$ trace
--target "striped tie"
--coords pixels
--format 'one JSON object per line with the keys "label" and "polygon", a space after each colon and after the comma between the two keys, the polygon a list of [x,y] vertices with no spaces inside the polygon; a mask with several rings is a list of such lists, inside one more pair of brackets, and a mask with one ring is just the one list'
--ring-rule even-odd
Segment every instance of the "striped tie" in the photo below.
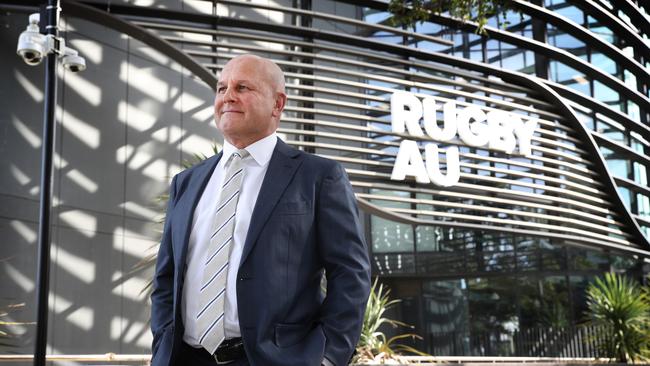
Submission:
{"label": "striped tie", "polygon": [[201,331],[199,342],[206,350],[213,354],[221,342],[225,339],[224,326],[224,311],[226,284],[230,251],[233,240],[236,210],[244,171],[241,165],[242,159],[249,155],[246,150],[241,149],[233,153],[226,164],[226,172],[218,202],[209,248],[205,257],[205,265],[200,293],[200,310],[197,316],[197,322]]}

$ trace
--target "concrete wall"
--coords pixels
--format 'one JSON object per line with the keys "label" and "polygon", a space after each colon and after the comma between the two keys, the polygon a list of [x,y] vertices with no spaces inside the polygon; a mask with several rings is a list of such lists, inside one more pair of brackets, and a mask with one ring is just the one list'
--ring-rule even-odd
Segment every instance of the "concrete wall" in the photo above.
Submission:
{"label": "concrete wall", "polygon": [[[48,354],[146,354],[150,352],[151,337],[148,325],[150,306],[148,297],[142,292],[154,269],[133,273],[134,266],[156,250],[160,233],[163,206],[156,199],[166,193],[170,179],[195,153],[211,155],[213,143],[221,149],[222,138],[214,126],[212,113],[213,93],[209,87],[163,55],[143,44],[112,30],[82,20],[64,18],[61,25],[62,37],[86,59],[88,69],[76,75],[59,68],[58,102],[53,184],[54,206],[52,213],[51,289],[48,334]],[[44,65],[33,67],[25,65],[15,53],[17,38],[27,25],[28,13],[9,13],[0,11],[0,46],[4,55],[0,59],[0,68],[3,72],[0,87],[0,269],[4,280],[0,282],[0,306],[21,303],[26,304],[0,320],[30,323],[36,320],[36,297],[37,237],[43,101]],[[204,13],[291,25],[293,17],[280,12],[219,5],[215,10],[211,2],[195,0],[146,0],[116,1],[111,2]],[[35,324],[25,324],[10,327],[15,336],[10,347],[0,345],[0,353],[32,354],[35,341]],[[250,41],[249,45],[271,48],[283,47],[275,43]],[[290,0],[271,1],[261,0],[257,3],[291,6]],[[350,6],[329,10],[338,15],[355,9]],[[232,50],[219,48],[220,57],[239,51],[235,45]],[[335,7],[331,1],[321,6]],[[201,39],[205,36],[185,35]],[[236,40],[218,39],[226,43]]]}
{"label": "concrete wall", "polygon": [[[211,154],[213,143],[221,144],[222,139],[214,126],[212,113],[213,91],[165,57],[139,42],[111,30],[77,19],[64,19],[62,36],[86,58],[88,70],[75,75],[59,67],[58,103],[53,184],[54,206],[52,215],[51,290],[48,335],[48,353],[149,353],[151,338],[148,326],[150,308],[147,296],[141,293],[153,270],[131,273],[135,265],[151,252],[159,237],[161,209],[155,198],[166,192],[171,176],[181,170],[181,162],[196,153]],[[0,283],[1,305],[25,303],[25,307],[16,310],[2,320],[34,322],[36,318],[35,293],[38,210],[43,99],[44,65],[29,68],[15,53],[17,37],[27,24],[27,14],[3,12],[0,16],[0,36],[2,80],[0,87],[0,270],[3,279]],[[10,328],[18,336],[11,347],[0,346],[0,353],[33,353],[35,325],[27,324]]]}

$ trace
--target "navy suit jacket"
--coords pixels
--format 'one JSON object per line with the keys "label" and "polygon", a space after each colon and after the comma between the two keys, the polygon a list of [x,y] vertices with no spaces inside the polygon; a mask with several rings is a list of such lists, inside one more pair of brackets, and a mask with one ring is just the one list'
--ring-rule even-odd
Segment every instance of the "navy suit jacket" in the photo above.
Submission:
{"label": "navy suit jacket", "polygon": [[[347,364],[358,341],[370,287],[370,272],[367,248],[362,235],[355,198],[345,171],[338,163],[293,149],[278,139],[254,208],[238,271],[236,287],[240,328],[249,362],[253,366],[318,366],[324,357],[338,366]],[[187,249],[195,207],[222,154],[218,154],[175,176],[171,185],[165,224],[153,283],[151,327],[153,333],[152,366],[172,366],[184,333],[181,312],[181,300]],[[323,268],[327,279],[327,296],[323,296],[320,285]]]}

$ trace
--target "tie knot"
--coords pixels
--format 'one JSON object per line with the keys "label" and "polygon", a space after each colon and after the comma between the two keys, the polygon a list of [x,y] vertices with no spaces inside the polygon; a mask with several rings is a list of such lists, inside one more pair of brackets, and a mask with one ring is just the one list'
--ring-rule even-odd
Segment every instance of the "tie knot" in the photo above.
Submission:
{"label": "tie knot", "polygon": [[248,151],[244,149],[239,149],[232,153],[233,157],[238,157],[242,159],[250,155]]}
{"label": "tie knot", "polygon": [[244,149],[238,149],[232,153],[230,157],[226,163],[226,167],[228,167],[239,166],[242,160],[243,159],[249,155],[251,155]]}

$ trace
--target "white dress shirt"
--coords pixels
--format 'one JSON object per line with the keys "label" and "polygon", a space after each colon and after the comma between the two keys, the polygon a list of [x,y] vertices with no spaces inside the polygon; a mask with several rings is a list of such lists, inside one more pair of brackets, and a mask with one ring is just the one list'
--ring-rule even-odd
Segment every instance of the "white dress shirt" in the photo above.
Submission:
{"label": "white dress shirt", "polygon": [[[204,268],[203,263],[209,244],[212,225],[223,180],[226,172],[225,165],[232,153],[238,149],[224,140],[223,154],[203,192],[194,212],[192,226],[187,253],[185,278],[182,296],[181,308],[185,331],[183,339],[187,344],[197,348],[201,347],[198,342],[200,330],[196,320],[196,315],[199,310],[199,291],[201,286]],[[273,152],[277,142],[277,135],[274,133],[244,148],[250,155],[242,160],[242,165],[244,169],[241,191],[237,205],[233,240],[229,262],[226,288],[225,307],[225,332],[226,338],[241,337],[238,317],[236,293],[236,280],[240,261],[253,210]]]}

